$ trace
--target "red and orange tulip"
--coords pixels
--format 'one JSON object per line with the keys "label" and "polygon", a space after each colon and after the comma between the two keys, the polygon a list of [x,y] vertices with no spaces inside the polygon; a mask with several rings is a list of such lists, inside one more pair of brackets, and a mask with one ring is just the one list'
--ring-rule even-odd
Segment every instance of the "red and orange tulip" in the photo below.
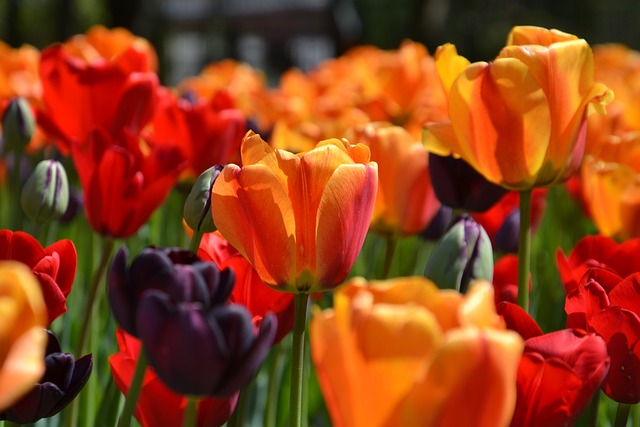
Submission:
{"label": "red and orange tulip", "polygon": [[464,159],[489,180],[510,189],[523,190],[560,183],[569,178],[579,167],[584,151],[587,115],[590,104],[602,113],[613,95],[604,84],[594,83],[593,54],[586,41],[562,32],[535,27],[515,27],[510,34],[507,44],[492,63],[478,62],[467,66],[451,45],[442,46],[436,54],[436,60],[445,89],[449,95],[449,121],[430,125],[427,143],[430,149],[441,155],[455,154]]}
{"label": "red and orange tulip", "polygon": [[45,370],[44,359],[47,340],[47,334],[45,328],[47,320],[47,313],[39,284],[27,266],[15,261],[0,261],[0,268],[0,327],[0,412],[9,407],[32,388],[42,376]]}
{"label": "red and orange tulip", "polygon": [[319,142],[314,149],[297,155],[270,147],[256,134],[249,130],[241,147],[242,167],[232,164],[225,167],[213,186],[211,200],[212,212],[215,224],[222,235],[250,261],[264,282],[278,290],[296,292],[320,291],[334,288],[346,278],[363,244],[373,209],[378,181],[377,163],[371,162],[369,149],[362,144],[352,145],[345,140],[332,139]]}
{"label": "red and orange tulip", "polygon": [[348,137],[352,142],[366,144],[371,149],[371,160],[378,163],[379,177],[379,185],[371,225],[371,229],[388,234],[412,235],[420,232],[429,224],[440,208],[440,204],[432,187],[428,166],[428,153],[420,141],[411,136],[404,128],[383,123],[371,123],[353,129],[353,137]]}
{"label": "red and orange tulip", "polygon": [[441,291],[430,281],[421,277],[411,277],[371,283],[359,278],[354,279],[335,293],[334,308],[313,314],[310,331],[311,353],[334,426],[460,426],[467,425],[495,427],[508,425],[514,410],[516,398],[516,374],[524,342],[515,332],[505,330],[505,325],[495,312],[491,284],[478,281],[466,296],[453,291]]}

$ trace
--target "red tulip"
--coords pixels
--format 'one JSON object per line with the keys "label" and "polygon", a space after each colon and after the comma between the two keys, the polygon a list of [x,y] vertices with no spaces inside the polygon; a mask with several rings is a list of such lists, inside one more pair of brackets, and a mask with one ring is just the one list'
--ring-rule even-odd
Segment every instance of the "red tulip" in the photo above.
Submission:
{"label": "red tulip", "polygon": [[215,104],[220,99],[215,97],[208,102],[197,100],[192,103],[185,99],[176,99],[166,90],[161,90],[160,101],[152,122],[155,141],[159,144],[178,147],[188,161],[190,172],[196,177],[211,166],[229,163],[237,160],[242,139],[246,131],[246,120],[242,113],[238,110],[230,108],[220,108]]}
{"label": "red tulip", "polygon": [[580,328],[600,335],[606,343],[611,359],[611,368],[602,385],[603,391],[614,400],[621,403],[632,404],[640,402],[640,383],[635,376],[640,370],[640,271],[623,278],[611,271],[599,268],[591,268],[584,274],[577,287],[572,289],[568,287],[565,308],[568,317],[567,322],[568,327]]}
{"label": "red tulip", "polygon": [[62,46],[56,45],[43,51],[40,64],[40,70],[43,87],[43,109],[38,118],[40,125],[58,141],[58,146],[64,151],[68,151],[73,143],[85,144],[92,129],[96,127],[102,127],[115,135],[126,128],[135,133],[142,129],[152,116],[155,106],[156,91],[159,83],[156,75],[148,70],[149,65],[146,53],[132,46],[111,61],[101,58],[89,63],[68,53]]}
{"label": "red tulip", "polygon": [[607,353],[607,346],[602,338],[594,334],[588,334],[582,330],[569,329],[543,334],[533,319],[520,307],[511,303],[503,302],[498,304],[497,311],[504,317],[508,327],[517,331],[526,339],[524,351],[519,366],[517,378],[517,402],[511,425],[515,427],[556,426],[572,426],[582,413],[609,371],[610,359]]}
{"label": "red tulip", "polygon": [[30,235],[20,231],[0,230],[0,260],[15,260],[27,265],[32,271],[40,283],[48,314],[48,325],[67,310],[66,300],[71,290],[75,277],[77,265],[77,255],[75,247],[72,241],[67,239],[56,242],[46,248],[42,248],[38,241]]}
{"label": "red tulip", "polygon": [[235,248],[218,233],[208,233],[203,236],[198,253],[199,257],[204,260],[213,261],[221,270],[229,266],[234,272],[236,277],[235,286],[231,295],[229,302],[245,306],[253,317],[252,321],[255,328],[259,327],[265,315],[270,312],[276,314],[278,325],[274,344],[280,341],[291,329],[293,325],[293,294],[286,292],[278,292],[266,285],[252,266]]}
{"label": "red tulip", "polygon": [[[513,303],[517,303],[518,289],[517,283],[518,281],[518,259],[517,255],[511,254],[507,254],[499,259],[494,265],[493,280],[495,304],[497,304],[502,301],[507,301]],[[529,277],[529,290],[532,286],[531,277]]]}
{"label": "red tulip", "polygon": [[185,165],[180,154],[175,148],[165,147],[150,147],[145,154],[139,139],[128,131],[113,137],[103,129],[96,129],[89,135],[89,144],[85,146],[72,145],[72,155],[84,192],[84,204],[88,222],[97,233],[114,237],[128,237],[137,231],[139,227],[146,223],[153,212],[165,199]]}
{"label": "red tulip", "polygon": [[626,277],[637,271],[640,271],[640,238],[627,240],[619,244],[615,242],[612,238],[600,235],[583,237],[575,246],[567,258],[559,248],[557,252],[557,262],[562,281],[568,293],[577,287],[583,275],[589,268],[596,267],[607,269],[621,277]]}
{"label": "red tulip", "polygon": [[[134,414],[135,418],[145,427],[178,426],[182,424],[183,414],[186,404],[186,398],[173,392],[160,381],[150,366],[145,373],[141,391]],[[109,357],[113,377],[118,388],[126,395],[132,380],[141,345],[140,341],[118,329],[116,335],[120,352]],[[235,408],[238,397],[237,393],[230,397],[223,399],[211,398],[199,399],[197,409],[197,426],[202,427],[220,426],[224,424]]]}

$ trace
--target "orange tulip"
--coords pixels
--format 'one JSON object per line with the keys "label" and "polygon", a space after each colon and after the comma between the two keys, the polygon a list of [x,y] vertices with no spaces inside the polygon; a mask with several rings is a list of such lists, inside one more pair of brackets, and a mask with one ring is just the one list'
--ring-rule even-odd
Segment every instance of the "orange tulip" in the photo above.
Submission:
{"label": "orange tulip", "polygon": [[45,327],[47,323],[47,311],[38,282],[28,267],[21,263],[13,261],[0,261],[0,335],[0,412],[9,407],[32,388],[45,372],[44,360],[47,337]]}
{"label": "orange tulip", "polygon": [[314,313],[310,328],[311,353],[318,377],[334,426],[365,427],[388,426],[476,426],[497,427],[509,425],[515,406],[516,394],[516,375],[524,343],[519,335],[505,329],[504,323],[495,312],[492,286],[486,282],[476,282],[466,296],[453,291],[441,291],[430,281],[422,277],[410,277],[369,283],[360,278],[354,279],[335,293],[333,309]]}
{"label": "orange tulip", "polygon": [[286,151],[271,148],[256,134],[249,130],[243,141],[241,151],[243,168],[231,163],[224,169],[213,185],[211,203],[215,225],[221,233],[254,267],[264,282],[278,290],[296,292],[319,291],[330,289],[341,283],[349,272],[362,246],[369,224],[374,204],[378,179],[377,164],[369,161],[369,149],[362,144],[352,145],[345,140],[334,139],[322,141],[312,150],[296,155]]}
{"label": "orange tulip", "polygon": [[[428,126],[429,133],[426,143],[431,150],[441,155],[455,154],[464,159],[489,180],[510,189],[523,190],[560,183],[569,178],[577,169],[581,162],[584,149],[587,112],[590,104],[600,112],[604,112],[604,106],[612,100],[612,92],[604,85],[593,81],[593,55],[590,47],[585,40],[558,31],[534,27],[515,27],[510,33],[507,45],[492,63],[479,62],[463,67],[464,63],[451,47],[441,48],[436,54],[437,67],[449,96],[449,120]],[[446,73],[456,72],[463,68],[458,76]]]}
{"label": "orange tulip", "polygon": [[428,153],[420,141],[416,139],[402,127],[381,123],[372,123],[354,128],[352,140],[367,145],[371,151],[371,159],[379,164],[379,187],[370,228],[383,233],[409,235],[422,231],[432,220],[441,206],[432,187],[428,166]]}

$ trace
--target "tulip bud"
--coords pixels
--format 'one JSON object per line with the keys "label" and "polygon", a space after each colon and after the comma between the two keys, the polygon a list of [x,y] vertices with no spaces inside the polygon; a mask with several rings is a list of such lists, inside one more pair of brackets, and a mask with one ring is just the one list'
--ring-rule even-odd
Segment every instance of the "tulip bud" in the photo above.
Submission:
{"label": "tulip bud", "polygon": [[211,210],[211,190],[217,178],[224,166],[217,165],[205,170],[196,180],[185,202],[183,216],[188,226],[195,231],[205,233],[212,232],[216,230],[213,220]]}
{"label": "tulip bud", "polygon": [[3,138],[6,152],[11,151],[22,152],[31,140],[35,130],[35,120],[30,106],[27,100],[21,97],[16,97],[11,100],[5,112],[3,119]]}
{"label": "tulip bud", "polygon": [[46,223],[54,220],[62,216],[66,211],[69,201],[69,187],[66,172],[63,166],[57,160],[44,160],[37,165],[34,171],[23,186],[21,197],[21,204],[24,211],[31,220],[38,223]]}
{"label": "tulip bud", "polygon": [[463,160],[452,157],[443,157],[429,152],[429,170],[433,187],[437,197],[441,203],[455,209],[461,209],[472,212],[483,212],[487,210],[500,200],[508,191],[503,188],[490,182]]}
{"label": "tulip bud", "polygon": [[465,293],[471,280],[484,279],[491,282],[493,275],[493,258],[492,249],[489,237],[483,227],[467,215],[463,214],[456,221],[438,243],[428,260],[425,270],[424,275],[442,288],[453,288]]}
{"label": "tulip bud", "polygon": [[48,341],[45,358],[46,371],[44,375],[31,391],[3,413],[0,413],[0,420],[6,420],[20,424],[34,423],[43,418],[48,418],[54,416],[67,406],[80,392],[88,380],[92,371],[93,365],[92,355],[86,355],[77,360],[70,353],[62,353],[59,343],[53,331],[48,331]]}

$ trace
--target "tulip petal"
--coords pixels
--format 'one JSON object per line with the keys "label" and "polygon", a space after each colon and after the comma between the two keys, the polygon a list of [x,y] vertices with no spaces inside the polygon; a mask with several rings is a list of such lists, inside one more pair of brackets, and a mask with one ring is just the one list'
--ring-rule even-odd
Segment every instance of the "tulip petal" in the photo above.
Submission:
{"label": "tulip petal", "polygon": [[496,305],[496,310],[499,315],[503,316],[508,329],[518,332],[524,340],[542,335],[542,331],[533,318],[523,309],[514,303],[503,301]]}
{"label": "tulip petal", "polygon": [[639,272],[629,276],[617,284],[609,293],[609,301],[612,306],[616,305],[633,312],[640,317],[640,272]]}
{"label": "tulip petal", "polygon": [[360,251],[366,235],[374,205],[374,201],[378,183],[377,165],[373,163],[368,165],[342,165],[337,168],[327,183],[318,207],[316,223],[317,227],[316,235],[317,283],[319,287],[325,289],[334,287],[345,279]]}

